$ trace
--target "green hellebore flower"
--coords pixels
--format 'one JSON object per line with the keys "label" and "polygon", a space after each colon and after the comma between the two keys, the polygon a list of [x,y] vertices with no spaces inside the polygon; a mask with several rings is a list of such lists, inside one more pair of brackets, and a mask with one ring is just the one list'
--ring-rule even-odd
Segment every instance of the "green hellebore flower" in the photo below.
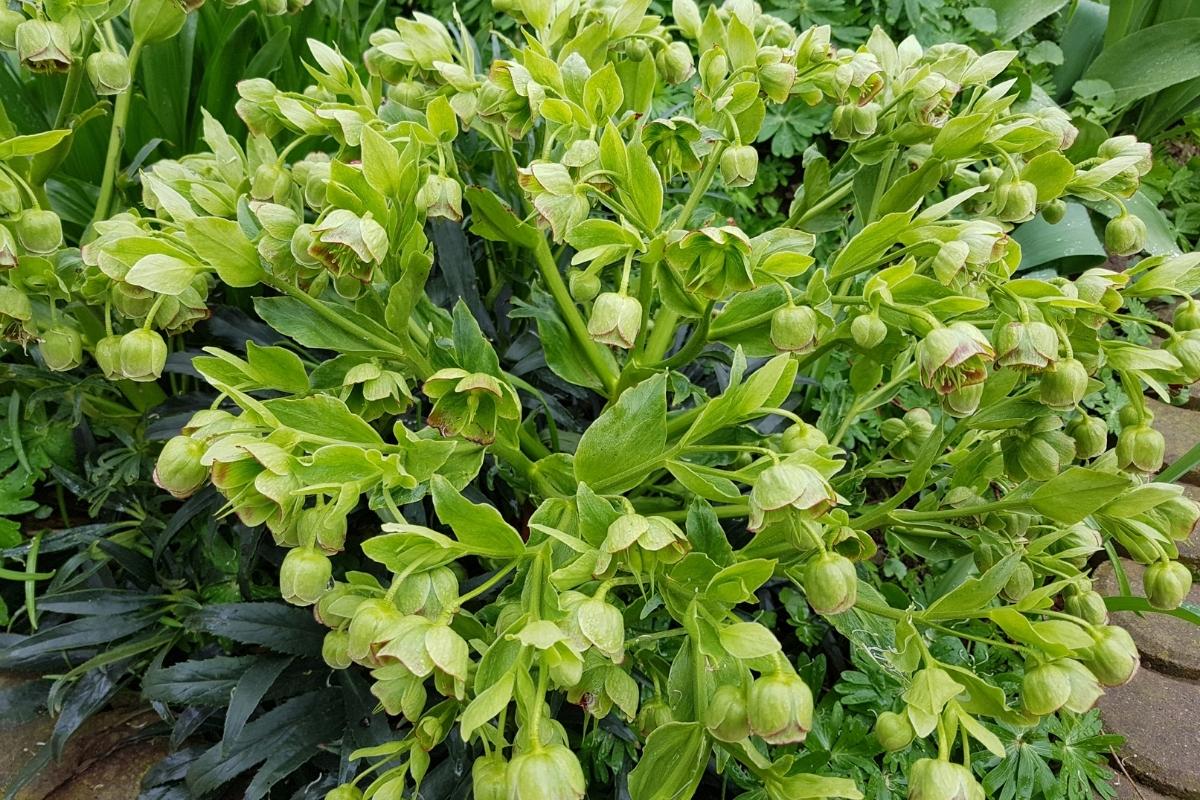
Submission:
{"label": "green hellebore flower", "polygon": [[592,597],[584,600],[574,609],[574,621],[582,638],[588,645],[593,646],[615,663],[622,663],[625,655],[625,625],[623,615],[616,607],[602,599]]}
{"label": "green hellebore flower", "polygon": [[1112,625],[1106,625],[1093,630],[1093,646],[1088,649],[1086,661],[1088,667],[1102,685],[1112,687],[1121,686],[1130,681],[1136,673],[1140,664],[1140,656],[1131,636],[1125,629]]}
{"label": "green hellebore flower", "polygon": [[502,425],[513,425],[520,417],[519,400],[511,387],[505,382],[484,373],[472,373],[456,368],[447,368],[438,371],[428,378],[423,388],[424,393],[435,401],[427,420],[428,424],[439,429],[447,437],[461,436],[466,439],[485,445],[495,441]]}
{"label": "green hellebore flower", "polygon": [[474,800],[507,800],[509,763],[501,753],[494,751],[490,754],[477,757],[472,766],[472,774],[473,796]]}
{"label": "green hellebore flower", "polygon": [[1182,366],[1179,371],[1184,383],[1191,384],[1200,380],[1200,331],[1187,331],[1180,335],[1171,336],[1165,346],[1166,351],[1177,358]]}
{"label": "green hellebore flower", "polygon": [[1071,692],[1068,700],[1063,707],[1068,710],[1078,714],[1086,713],[1093,707],[1098,699],[1104,692],[1092,671],[1079,661],[1072,659],[1059,659],[1054,662],[1068,673],[1071,687]]}
{"label": "green hellebore flower", "polygon": [[329,587],[332,570],[332,562],[325,554],[313,547],[298,547],[289,550],[280,567],[280,581],[281,595],[286,602],[300,606],[308,606],[316,603]]}
{"label": "green hellebore flower", "polygon": [[1146,245],[1147,235],[1147,229],[1145,223],[1138,217],[1126,212],[1110,220],[1105,227],[1104,238],[1105,248],[1111,253],[1118,256],[1130,256],[1142,251]]}
{"label": "green hellebore flower", "polygon": [[963,765],[939,759],[925,758],[915,762],[908,772],[908,800],[985,800],[985,793],[968,768]]}
{"label": "green hellebore flower", "polygon": [[945,410],[954,417],[963,418],[975,413],[981,403],[984,386],[983,382],[956,388],[942,398]]}
{"label": "green hellebore flower", "polygon": [[1054,660],[1028,669],[1023,677],[1021,689],[1021,698],[1024,709],[1030,713],[1041,716],[1053,713],[1066,704],[1071,697],[1071,683],[1069,671]]}
{"label": "green hellebore flower", "polygon": [[882,747],[889,752],[897,752],[905,749],[911,744],[915,737],[915,732],[907,715],[885,710],[879,715],[874,730],[877,739]]}
{"label": "green hellebore flower", "polygon": [[322,648],[322,658],[329,667],[340,670],[348,668],[353,662],[349,655],[349,635],[347,631],[335,630],[327,633],[323,639]]}
{"label": "green hellebore flower", "polygon": [[167,354],[167,344],[158,332],[144,328],[137,328],[121,336],[119,351],[120,373],[124,378],[138,382],[151,382],[159,378],[165,365]]}
{"label": "green hellebore flower", "polygon": [[63,235],[60,217],[52,211],[46,210],[32,209],[24,212],[18,219],[16,225],[16,237],[23,248],[30,253],[41,255],[50,255],[63,247]]}
{"label": "green hellebore flower", "polygon": [[507,771],[508,800],[580,800],[585,796],[586,782],[579,762],[573,751],[560,744],[550,744],[536,747],[513,757]]}
{"label": "green hellebore flower", "polygon": [[208,469],[201,461],[206,449],[203,443],[188,436],[179,435],[169,439],[159,454],[153,474],[154,483],[177,499],[183,499],[195,493],[207,481],[209,474]]}
{"label": "green hellebore flower", "polygon": [[752,145],[736,145],[726,148],[721,154],[719,164],[722,178],[726,186],[730,188],[738,188],[752,185],[757,174],[759,160],[757,151]]}
{"label": "green hellebore flower", "polygon": [[987,376],[987,365],[994,356],[994,351],[984,335],[972,324],[959,321],[932,330],[917,346],[917,356],[922,382],[928,388],[935,389],[939,394],[946,395],[961,387],[984,383]]}
{"label": "green hellebore flower", "polygon": [[1192,586],[1193,579],[1190,570],[1178,561],[1161,560],[1147,567],[1143,575],[1143,587],[1147,598],[1153,607],[1163,610],[1175,610],[1187,598]]}
{"label": "green hellebore flower", "polygon": [[348,628],[349,638],[349,654],[356,663],[362,663],[374,666],[375,646],[386,641],[389,631],[404,617],[391,600],[380,598],[370,598],[360,603],[355,609]]}
{"label": "green hellebore flower", "polygon": [[854,605],[857,594],[857,576],[854,565],[848,558],[833,552],[825,552],[810,560],[803,570],[802,583],[808,602],[817,613],[827,615],[842,613]]}
{"label": "green hellebore flower", "polygon": [[1174,541],[1184,541],[1190,537],[1200,519],[1200,506],[1181,493],[1165,500],[1153,509],[1153,513],[1165,522],[1166,531]]}
{"label": "green hellebore flower", "polygon": [[67,371],[79,365],[82,361],[82,338],[78,330],[72,327],[60,324],[49,328],[42,333],[38,348],[48,369],[57,372]]}
{"label": "green hellebore flower", "polygon": [[864,104],[848,103],[836,106],[833,111],[830,123],[830,133],[836,139],[852,142],[868,138],[875,132],[881,107],[877,103],[869,102]]}
{"label": "green hellebore flower", "polygon": [[748,236],[737,226],[709,226],[688,233],[667,250],[667,258],[670,264],[683,273],[686,288],[709,299],[720,300],[735,292],[747,291],[755,287],[750,260],[752,244]]}
{"label": "green hellebore flower", "polygon": [[624,514],[608,526],[605,539],[600,547],[594,571],[595,576],[607,572],[613,555],[626,554],[628,567],[636,572],[643,568],[650,569],[658,563],[669,564],[680,560],[690,548],[686,535],[674,522],[664,517],[635,514]]}
{"label": "green hellebore flower", "polygon": [[635,342],[641,327],[642,309],[640,302],[635,297],[613,292],[606,292],[596,297],[587,326],[588,332],[592,339],[600,343],[626,349],[631,348]]}
{"label": "green hellebore flower", "polygon": [[1014,602],[1018,602],[1026,596],[1033,590],[1035,583],[1035,577],[1031,567],[1023,561],[1018,563],[1003,588],[1003,592],[1006,597]]}
{"label": "green hellebore flower", "polygon": [[785,744],[803,742],[812,726],[813,698],[809,686],[797,675],[789,670],[763,674],[751,684],[747,704],[751,731],[769,744]]}
{"label": "green hellebore flower", "polygon": [[708,701],[703,713],[704,723],[710,734],[719,741],[730,743],[740,742],[748,737],[750,733],[746,695],[741,686],[730,684],[721,684]]}
{"label": "green hellebore flower", "polygon": [[1050,408],[1062,410],[1074,408],[1083,398],[1087,392],[1088,380],[1087,370],[1081,362],[1074,358],[1065,358],[1053,364],[1040,375],[1039,398],[1042,403]]}
{"label": "green hellebore flower", "polygon": [[33,72],[42,73],[52,73],[65,72],[70,69],[73,59],[70,33],[61,23],[39,19],[29,19],[20,23],[16,29],[14,43],[21,63]]}
{"label": "green hellebore flower", "polygon": [[139,40],[145,44],[164,41],[176,35],[183,26],[189,9],[187,5],[176,0],[133,0],[129,12],[129,23],[135,40]]}
{"label": "green hellebore flower", "polygon": [[462,188],[458,181],[448,176],[431,173],[418,192],[416,199],[418,205],[426,209],[427,216],[444,218],[456,222],[463,220],[462,199]]}
{"label": "green hellebore flower", "polygon": [[1108,620],[1108,613],[1103,599],[1098,592],[1090,589],[1067,595],[1064,600],[1064,610],[1069,614],[1094,625],[1106,624]]}
{"label": "green hellebore flower", "polygon": [[864,350],[869,351],[876,347],[886,338],[888,331],[887,325],[875,312],[867,314],[861,314],[853,319],[851,325],[851,333],[856,344]]}
{"label": "green hellebore flower", "polygon": [[1123,428],[1118,436],[1116,452],[1119,468],[1152,475],[1162,467],[1165,454],[1165,439],[1161,433],[1147,424],[1142,423]]}
{"label": "green hellebore flower", "polygon": [[102,96],[118,95],[127,89],[131,81],[129,60],[124,54],[110,50],[101,50],[89,55],[86,64],[86,72],[96,94]]}
{"label": "green hellebore flower", "polygon": [[354,786],[349,784],[342,784],[330,790],[325,796],[324,800],[362,800],[363,794],[361,790]]}
{"label": "green hellebore flower", "polygon": [[1012,321],[998,328],[995,341],[996,364],[1001,367],[1009,367],[1023,371],[1039,371],[1045,369],[1054,363],[1058,356],[1059,338],[1053,327],[1043,322],[1028,322]]}
{"label": "green hellebore flower", "polygon": [[348,275],[364,283],[369,283],[375,267],[381,263],[387,254],[389,243],[387,232],[368,212],[361,217],[346,209],[332,209],[312,227],[313,242],[309,248],[309,254],[320,262],[335,276]]}
{"label": "green hellebore flower", "polygon": [[106,379],[115,380],[123,377],[120,367],[120,345],[122,337],[118,335],[110,335],[101,339],[96,343],[93,356]]}
{"label": "green hellebore flower", "polygon": [[931,261],[931,266],[936,278],[944,284],[949,285],[965,266],[970,252],[970,247],[966,241],[952,240],[941,245]]}
{"label": "green hellebore flower", "polygon": [[1037,187],[1029,181],[1020,180],[1001,184],[996,188],[995,205],[997,217],[1001,220],[1007,222],[1023,222],[1033,218],[1036,211],[1037,197]]}
{"label": "green hellebore flower", "polygon": [[1108,448],[1108,426],[1104,420],[1084,413],[1072,420],[1067,427],[1067,432],[1075,440],[1077,458],[1086,460],[1098,457]]}
{"label": "green hellebore flower", "polygon": [[816,345],[817,319],[815,311],[808,306],[783,306],[773,313],[770,325],[770,340],[777,349],[783,352],[803,352],[813,349]]}
{"label": "green hellebore flower", "polygon": [[761,530],[769,513],[790,508],[814,518],[826,513],[838,502],[838,495],[823,476],[811,465],[785,462],[768,468],[760,474],[750,494],[750,516],[748,528],[753,531]]}

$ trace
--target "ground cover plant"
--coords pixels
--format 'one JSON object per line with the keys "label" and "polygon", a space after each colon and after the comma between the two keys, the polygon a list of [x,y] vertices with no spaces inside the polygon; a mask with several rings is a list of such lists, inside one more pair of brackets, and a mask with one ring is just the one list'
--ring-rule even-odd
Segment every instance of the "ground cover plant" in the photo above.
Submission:
{"label": "ground cover plant", "polygon": [[[488,797],[996,797],[1110,794],[1093,702],[1137,671],[1137,653],[1089,582],[1095,564],[1119,550],[1146,564],[1146,599],[1112,598],[1114,607],[1179,614],[1192,577],[1174,558],[1200,512],[1175,486],[1153,481],[1164,454],[1142,393],[1170,394],[1200,377],[1197,305],[1185,302],[1169,325],[1143,312],[1147,301],[1187,296],[1200,285],[1200,256],[1143,253],[1149,232],[1125,205],[1151,166],[1150,147],[1127,135],[1080,142],[1070,116],[1004,73],[1014,54],[870,34],[862,47],[839,47],[827,25],[797,29],[745,2],[704,9],[682,0],[663,16],[634,1],[604,7],[525,0],[503,6],[494,37],[419,13],[368,35],[360,65],[318,38],[308,41],[304,78],[245,78],[226,116],[198,113],[196,145],[117,178],[134,147],[111,135],[91,212],[63,230],[49,189],[68,128],[6,139],[4,175],[13,185],[1,295],[12,380],[5,447],[10,515],[72,516],[69,506],[32,489],[49,474],[101,511],[135,518],[77,530],[71,545],[0,528],[31,635],[10,640],[7,662],[40,665],[70,655],[51,704],[70,710],[56,745],[127,682],[138,681],[181,743],[203,729],[221,741],[178,751],[145,796],[202,796],[256,767],[247,796]],[[758,179],[760,131],[783,103],[825,108],[830,139],[804,153],[786,218],[767,222],[728,203]],[[1097,210],[1108,252],[1137,263],[1065,277],[1023,272],[1017,225]],[[15,25],[17,54],[30,69],[74,64],[71,27],[39,11]],[[174,5],[144,1],[114,12],[134,54],[148,36],[171,43],[195,21]],[[87,417],[117,441],[82,478],[71,475],[66,429]],[[148,435],[166,439],[147,487]],[[45,574],[46,551],[83,549]],[[74,75],[108,92],[98,67]],[[309,612],[254,601],[276,595]],[[1014,755],[1032,736],[1041,755]]]}

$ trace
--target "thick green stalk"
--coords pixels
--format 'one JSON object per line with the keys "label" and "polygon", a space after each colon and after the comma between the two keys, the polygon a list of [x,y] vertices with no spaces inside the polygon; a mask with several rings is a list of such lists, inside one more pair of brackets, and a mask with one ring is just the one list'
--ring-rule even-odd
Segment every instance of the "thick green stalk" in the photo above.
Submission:
{"label": "thick green stalk", "polygon": [[[118,95],[114,106],[112,123],[99,195],[91,222],[92,225],[108,217],[110,207],[115,187],[115,182],[123,147],[125,131],[135,82],[131,80],[129,85]],[[136,67],[142,44],[135,39],[129,53],[129,67],[131,76],[136,74]]]}
{"label": "thick green stalk", "polygon": [[611,395],[617,386],[618,376],[611,362],[605,359],[598,343],[593,340],[587,331],[587,327],[562,277],[555,261],[544,238],[540,238],[534,248],[535,259],[546,285],[564,317],[566,323],[592,368],[603,384],[607,394]]}

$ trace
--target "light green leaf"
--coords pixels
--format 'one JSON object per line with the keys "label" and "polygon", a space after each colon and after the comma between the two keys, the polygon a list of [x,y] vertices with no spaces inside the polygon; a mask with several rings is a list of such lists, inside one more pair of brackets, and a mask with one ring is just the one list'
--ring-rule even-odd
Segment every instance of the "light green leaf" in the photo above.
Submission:
{"label": "light green leaf", "polygon": [[203,269],[176,257],[163,254],[150,254],[139,259],[125,275],[125,282],[161,294],[173,296],[178,295],[190,288],[193,280]]}
{"label": "light green leaf", "polygon": [[508,559],[518,558],[525,554],[525,544],[516,530],[506,522],[495,507],[487,504],[474,504],[461,495],[450,482],[440,475],[434,475],[430,483],[435,511],[439,519],[453,531],[457,540],[479,556]]}
{"label": "light green leaf", "polygon": [[666,443],[666,373],[658,374],[623,392],[616,403],[608,408],[584,433],[579,442],[574,461],[576,478],[602,493],[620,493],[639,485],[648,473],[660,466]]}

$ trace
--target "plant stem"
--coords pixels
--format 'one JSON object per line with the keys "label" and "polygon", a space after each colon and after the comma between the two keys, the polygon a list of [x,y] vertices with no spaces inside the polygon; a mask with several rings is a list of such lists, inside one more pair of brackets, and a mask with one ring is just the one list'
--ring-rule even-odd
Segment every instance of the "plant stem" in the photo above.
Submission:
{"label": "plant stem", "polygon": [[700,201],[706,192],[715,176],[724,147],[718,145],[709,155],[708,160],[693,186],[691,191],[680,214],[675,223],[676,227],[685,227],[698,206]]}
{"label": "plant stem", "polygon": [[511,572],[517,565],[517,560],[512,560],[505,566],[498,570],[480,584],[473,589],[462,595],[458,599],[455,606],[459,608],[467,602],[483,593],[487,591]]}
{"label": "plant stem", "polygon": [[[108,216],[115,186],[115,182],[123,147],[125,130],[135,83],[131,80],[129,85],[118,95],[114,106],[113,117],[100,190],[94,214],[90,224],[94,225]],[[142,44],[136,39],[131,46],[128,59],[130,74],[134,76]]]}
{"label": "plant stem", "polygon": [[568,327],[582,349],[592,368],[603,384],[607,393],[611,396],[617,385],[618,377],[612,364],[605,359],[598,343],[593,340],[588,333],[586,325],[564,282],[554,259],[544,238],[539,237],[534,253],[536,261],[543,278],[555,301],[564,317]]}
{"label": "plant stem", "polygon": [[1006,497],[1000,500],[982,504],[960,508],[942,509],[934,511],[916,511],[901,509],[891,512],[892,521],[900,522],[923,521],[951,519],[978,515],[1022,505],[1026,502],[1025,498]]}

